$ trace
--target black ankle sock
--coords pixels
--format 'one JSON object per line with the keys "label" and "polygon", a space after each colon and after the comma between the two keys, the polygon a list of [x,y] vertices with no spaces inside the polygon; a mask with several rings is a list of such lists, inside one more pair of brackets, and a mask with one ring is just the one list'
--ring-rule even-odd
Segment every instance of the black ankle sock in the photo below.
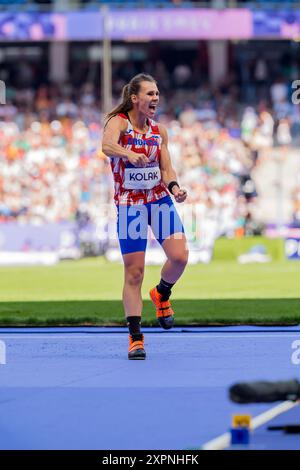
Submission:
{"label": "black ankle sock", "polygon": [[127,324],[129,329],[129,333],[133,336],[137,335],[141,335],[140,326],[141,328],[141,317],[139,316],[128,316],[127,319]]}
{"label": "black ankle sock", "polygon": [[142,341],[143,337],[143,334],[141,333],[139,334],[133,334],[131,335],[134,342],[135,341]]}
{"label": "black ankle sock", "polygon": [[171,294],[171,290],[175,283],[170,283],[166,281],[164,281],[161,277],[160,283],[156,286],[158,291],[162,296],[162,300],[168,300]]}

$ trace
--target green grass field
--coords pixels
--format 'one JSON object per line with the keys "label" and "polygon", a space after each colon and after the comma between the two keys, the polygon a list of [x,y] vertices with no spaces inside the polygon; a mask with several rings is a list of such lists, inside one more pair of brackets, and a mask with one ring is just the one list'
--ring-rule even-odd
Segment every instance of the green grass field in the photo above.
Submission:
{"label": "green grass field", "polygon": [[[109,263],[102,258],[68,262],[64,262],[52,267],[20,267],[0,268],[0,326],[24,325],[116,325],[125,325],[121,300],[123,276],[123,265]],[[173,292],[172,296],[177,325],[234,324],[300,324],[300,264],[296,262],[276,261],[262,265],[239,265],[236,261],[216,260],[209,265],[199,265],[189,266]],[[143,287],[144,308],[143,313],[143,325],[156,325],[153,307],[148,298],[148,290],[159,281],[160,267],[147,267]]]}

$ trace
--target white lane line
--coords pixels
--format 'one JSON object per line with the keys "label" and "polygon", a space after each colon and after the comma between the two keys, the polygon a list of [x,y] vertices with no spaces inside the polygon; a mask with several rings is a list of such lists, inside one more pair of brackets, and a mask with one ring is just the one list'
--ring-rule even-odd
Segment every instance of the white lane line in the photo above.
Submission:
{"label": "white lane line", "polygon": [[[179,339],[202,338],[214,338],[212,339],[220,338],[224,339],[229,338],[243,339],[252,338],[276,338],[281,339],[284,337],[300,337],[300,332],[291,334],[280,333],[272,334],[274,333],[254,334],[239,334],[237,333],[232,335],[224,334],[217,335],[208,333],[188,334],[183,333],[181,334],[160,334],[148,333],[146,331],[145,335],[149,338]],[[50,339],[87,339],[95,337],[99,338],[102,337],[106,338],[109,337],[117,338],[126,337],[127,333],[89,333],[81,335],[70,333],[68,335],[60,333],[44,334],[33,334],[29,333],[15,334],[5,333],[7,334],[0,334],[0,338],[7,340],[10,339]]]}
{"label": "white lane line", "polygon": [[[281,414],[299,405],[300,402],[285,401],[252,419],[251,429],[254,430],[259,427]],[[203,450],[224,450],[230,446],[231,436],[229,432],[226,432],[218,437],[207,442],[200,448]]]}

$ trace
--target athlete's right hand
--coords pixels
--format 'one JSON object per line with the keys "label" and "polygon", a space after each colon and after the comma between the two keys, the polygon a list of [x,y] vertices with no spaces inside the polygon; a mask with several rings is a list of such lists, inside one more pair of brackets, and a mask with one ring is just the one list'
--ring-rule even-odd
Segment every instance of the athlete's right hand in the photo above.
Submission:
{"label": "athlete's right hand", "polygon": [[140,153],[130,152],[128,156],[128,160],[130,163],[136,167],[144,167],[146,166],[148,162],[148,158],[144,153]]}

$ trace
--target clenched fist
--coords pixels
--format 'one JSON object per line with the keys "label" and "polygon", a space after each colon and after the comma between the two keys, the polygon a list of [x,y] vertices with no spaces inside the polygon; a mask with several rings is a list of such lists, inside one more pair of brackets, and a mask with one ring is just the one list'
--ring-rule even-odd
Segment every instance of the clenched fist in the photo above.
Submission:
{"label": "clenched fist", "polygon": [[148,158],[144,153],[140,153],[130,152],[129,156],[128,154],[128,159],[130,163],[136,167],[144,167],[146,166],[148,162]]}
{"label": "clenched fist", "polygon": [[184,202],[187,197],[187,191],[184,189],[177,187],[179,186],[174,186],[172,190],[172,193],[176,201],[177,202],[179,203]]}

